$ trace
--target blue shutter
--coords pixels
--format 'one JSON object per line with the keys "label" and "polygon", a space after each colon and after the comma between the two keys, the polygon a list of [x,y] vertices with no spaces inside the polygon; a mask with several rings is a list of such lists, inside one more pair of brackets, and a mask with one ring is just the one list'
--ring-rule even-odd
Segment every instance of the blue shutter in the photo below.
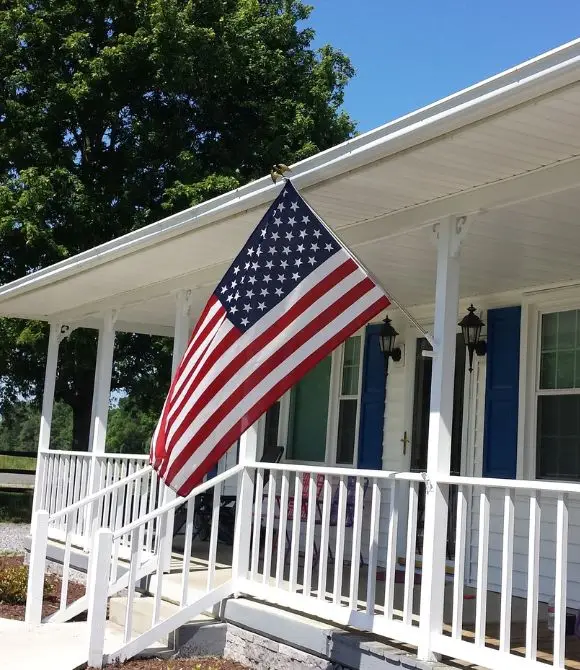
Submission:
{"label": "blue shutter", "polygon": [[489,310],[487,314],[487,362],[485,416],[483,455],[483,476],[516,479],[518,422],[520,331],[521,307],[513,307]]}
{"label": "blue shutter", "polygon": [[358,468],[382,470],[383,433],[385,406],[385,382],[383,356],[380,349],[379,340],[380,323],[367,326],[365,334],[365,351],[364,355],[359,430]]}

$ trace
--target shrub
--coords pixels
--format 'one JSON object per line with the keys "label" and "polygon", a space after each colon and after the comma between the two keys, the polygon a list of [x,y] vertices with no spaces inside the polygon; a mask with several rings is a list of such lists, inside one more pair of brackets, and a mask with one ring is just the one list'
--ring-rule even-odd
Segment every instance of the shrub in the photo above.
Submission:
{"label": "shrub", "polygon": [[[0,603],[7,604],[25,604],[26,602],[28,575],[28,566],[20,565],[22,566],[13,566],[0,568]],[[44,596],[50,595],[53,591],[53,584],[49,581],[45,579],[44,588]]]}

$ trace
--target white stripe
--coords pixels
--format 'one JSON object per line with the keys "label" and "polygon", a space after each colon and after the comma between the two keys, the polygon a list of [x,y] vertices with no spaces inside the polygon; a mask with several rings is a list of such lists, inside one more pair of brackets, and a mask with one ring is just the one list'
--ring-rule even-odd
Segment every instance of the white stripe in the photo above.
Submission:
{"label": "white stripe", "polygon": [[220,439],[273,387],[282,379],[287,376],[289,371],[298,365],[337,333],[353,321],[363,312],[375,302],[384,296],[384,292],[379,288],[375,286],[365,294],[355,303],[342,312],[330,323],[306,342],[280,365],[266,376],[217,426],[214,430],[186,462],[171,481],[171,485],[176,488],[182,486],[189,477],[212,450]]}
{"label": "white stripe", "polygon": [[192,347],[196,342],[199,338],[199,336],[202,331],[207,325],[211,320],[216,313],[222,306],[220,301],[216,297],[212,295],[211,301],[213,297],[216,301],[212,306],[206,315],[202,323],[198,325],[194,328],[194,333],[188,345],[184,354],[184,357],[188,355]]}
{"label": "white stripe", "polygon": [[[180,451],[182,440],[189,441],[186,435],[194,435],[205,422],[209,419],[221,402],[222,397],[227,398],[237,389],[240,379],[245,379],[265,361],[269,359],[282,345],[294,335],[304,329],[307,324],[319,318],[320,314],[330,307],[348,291],[367,277],[362,271],[356,269],[331,289],[320,297],[294,320],[283,330],[241,366],[234,376],[228,379],[217,395],[212,398],[212,402],[204,407],[189,426],[186,432],[171,449],[171,463],[176,456],[175,450]],[[191,409],[216,376],[210,371],[205,376],[191,395],[178,416],[169,425],[167,442],[169,443]],[[234,356],[241,353],[241,346],[252,344],[253,340],[243,336],[232,348]],[[284,305],[283,312],[288,311],[288,305]],[[283,300],[277,307],[283,306]]]}
{"label": "white stripe", "polygon": [[[288,296],[248,330],[238,342],[251,343],[273,325],[306,293],[319,284],[322,279],[350,259],[344,252],[338,252],[324,263],[306,279],[291,291]],[[224,352],[205,373],[205,379],[201,381],[180,412],[179,416],[175,417],[177,407],[183,396],[189,393],[192,385],[198,384],[198,377],[193,377],[178,398],[172,403],[168,415],[168,422],[170,429],[168,440],[172,437],[176,429],[175,424],[181,422],[200,395],[212,381],[216,377],[240,354],[240,346],[232,346]],[[350,276],[356,276],[358,270],[354,269]],[[225,322],[230,324],[229,319]]]}
{"label": "white stripe", "polygon": [[192,355],[190,361],[180,373],[179,383],[176,383],[172,394],[168,416],[168,421],[176,411],[176,407],[184,396],[188,394],[191,386],[197,378],[197,371],[194,372],[190,379],[186,382],[187,377],[192,369],[201,366],[222,340],[234,327],[232,323],[228,320],[224,310],[222,318],[218,320],[214,327]]}

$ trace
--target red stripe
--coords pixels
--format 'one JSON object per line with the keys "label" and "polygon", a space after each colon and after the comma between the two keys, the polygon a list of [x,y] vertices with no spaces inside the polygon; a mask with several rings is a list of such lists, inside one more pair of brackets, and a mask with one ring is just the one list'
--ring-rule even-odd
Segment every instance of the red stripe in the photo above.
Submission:
{"label": "red stripe", "polygon": [[[171,438],[170,449],[181,436],[197,413],[197,409],[200,404],[209,401],[240,368],[274,338],[294,321],[317,300],[329,290],[357,269],[356,263],[350,258],[325,277],[306,294],[302,296],[274,323],[267,330],[250,342],[248,346],[237,354],[215,378],[189,411],[184,418],[180,419],[180,425],[176,432]],[[200,367],[197,383],[199,384],[219,357],[212,354],[211,360],[206,361],[202,369]],[[168,424],[172,426],[188,400],[187,394],[180,401],[177,411],[171,410],[172,416]],[[190,388],[189,394],[195,389]]]}
{"label": "red stripe", "polygon": [[[195,444],[201,444],[242,399],[249,393],[271,372],[319,331],[348,309],[363,296],[375,287],[374,282],[365,276],[360,282],[353,287],[288,340],[246,378],[242,382],[200,427],[196,434],[189,441],[187,445],[176,458],[169,468],[167,477],[172,478],[175,472],[179,470],[191,455],[190,445],[195,439]],[[187,422],[182,422],[178,430],[169,443],[169,451],[172,451],[178,438],[181,437],[193,419],[192,412],[189,412]],[[196,411],[199,405],[207,404],[217,393],[212,388],[212,394],[204,393],[191,411]]]}
{"label": "red stripe", "polygon": [[[183,359],[177,368],[171,383],[167,398],[162,411],[160,419],[161,424],[160,429],[157,434],[157,440],[151,446],[151,453],[154,457],[155,464],[159,462],[159,460],[163,460],[166,454],[167,418],[171,403],[169,399],[172,397],[175,387],[180,377],[180,371],[183,365]],[[205,317],[209,311],[217,301],[216,297],[212,295],[205,308],[190,338],[190,343],[195,338],[202,323]],[[222,308],[217,310],[215,318],[210,322],[213,323],[213,321],[226,311]]]}
{"label": "red stripe", "polygon": [[[306,358],[287,375],[274,386],[221,438],[212,451],[206,458],[177,490],[178,494],[184,496],[189,494],[194,487],[200,484],[206,474],[211,470],[230,447],[242,434],[249,427],[279,398],[301,378],[327,355],[376,315],[389,306],[390,302],[386,296],[382,296],[362,313]],[[166,482],[171,486],[171,476]]]}

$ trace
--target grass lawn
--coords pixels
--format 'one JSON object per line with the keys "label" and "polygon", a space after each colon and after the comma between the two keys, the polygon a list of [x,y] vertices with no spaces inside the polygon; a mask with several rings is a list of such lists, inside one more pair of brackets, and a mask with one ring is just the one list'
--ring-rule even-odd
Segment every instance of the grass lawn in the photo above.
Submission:
{"label": "grass lawn", "polygon": [[36,469],[36,458],[29,458],[15,455],[13,456],[0,455],[0,470],[4,469],[9,470],[13,469],[16,470],[29,470],[34,472]]}
{"label": "grass lawn", "polygon": [[33,495],[32,490],[26,490],[15,492],[2,490],[0,487],[0,522],[29,523],[31,518]]}

